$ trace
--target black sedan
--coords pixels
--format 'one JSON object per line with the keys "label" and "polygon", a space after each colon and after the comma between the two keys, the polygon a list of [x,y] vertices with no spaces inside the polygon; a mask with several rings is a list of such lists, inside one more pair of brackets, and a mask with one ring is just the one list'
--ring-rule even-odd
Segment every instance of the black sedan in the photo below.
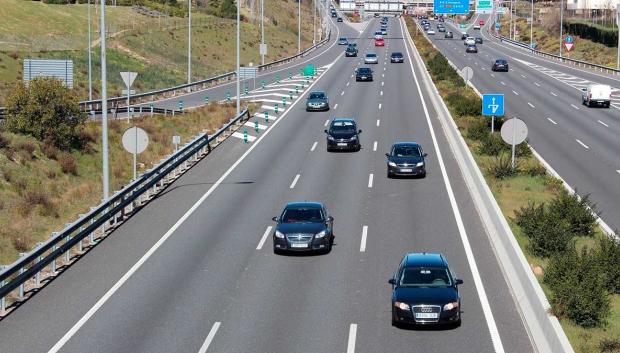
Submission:
{"label": "black sedan", "polygon": [[272,217],[277,223],[273,236],[273,249],[275,254],[287,251],[322,251],[327,253],[331,250],[334,238],[333,231],[333,218],[322,203],[316,202],[295,202],[293,203],[288,203],[279,217]]}
{"label": "black sedan", "polygon": [[447,39],[453,39],[453,33],[450,31],[449,31],[445,33],[444,38]]}
{"label": "black sedan", "polygon": [[403,258],[393,278],[388,281],[392,286],[392,325],[397,326],[404,324],[426,325],[447,324],[461,326],[461,302],[458,287],[463,281],[455,277],[444,256],[438,253],[408,253]]}
{"label": "black sedan", "polygon": [[461,39],[462,40],[466,40],[469,36],[466,32],[462,32]]}
{"label": "black sedan", "polygon": [[478,44],[483,44],[483,41],[482,37],[475,37],[475,43]]}
{"label": "black sedan", "polygon": [[387,161],[387,177],[390,178],[396,176],[413,176],[426,177],[426,171],[425,158],[427,154],[423,152],[422,148],[418,143],[412,142],[400,142],[393,144],[390,153],[386,153]]}
{"label": "black sedan", "polygon": [[343,22],[343,21],[342,17],[338,17],[337,20],[337,22]]}
{"label": "black sedan", "polygon": [[466,49],[466,53],[478,53],[478,50],[476,45],[468,45]]}
{"label": "black sedan", "polygon": [[351,118],[334,118],[331,123],[328,130],[324,130],[327,135],[327,151],[341,150],[354,151],[358,151],[361,149],[360,136],[363,130],[358,130],[355,120]]}
{"label": "black sedan", "polygon": [[349,45],[345,51],[345,56],[348,57],[357,57],[358,51],[358,49],[354,46]]}
{"label": "black sedan", "polygon": [[404,61],[404,57],[402,53],[400,52],[395,52],[391,53],[391,58],[390,56],[391,63],[403,63]]}
{"label": "black sedan", "polygon": [[356,70],[356,81],[373,81],[373,70],[368,67],[361,67],[357,69]]}
{"label": "black sedan", "polygon": [[306,105],[306,111],[326,111],[330,109],[329,105],[329,101],[328,97],[326,93],[322,91],[317,91],[309,93],[307,100]]}
{"label": "black sedan", "polygon": [[508,72],[509,70],[509,65],[506,59],[496,59],[492,66],[492,71],[501,71]]}

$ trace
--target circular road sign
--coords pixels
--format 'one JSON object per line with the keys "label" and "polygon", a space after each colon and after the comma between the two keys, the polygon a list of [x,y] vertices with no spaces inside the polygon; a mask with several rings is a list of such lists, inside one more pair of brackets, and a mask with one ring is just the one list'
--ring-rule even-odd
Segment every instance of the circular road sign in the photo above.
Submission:
{"label": "circular road sign", "polygon": [[526,124],[521,120],[516,118],[512,118],[503,123],[501,130],[501,136],[503,140],[507,143],[511,145],[513,144],[517,145],[525,141],[527,137],[528,131]]}
{"label": "circular road sign", "polygon": [[461,74],[464,80],[466,81],[470,81],[473,77],[473,69],[470,67],[466,66],[461,70]]}
{"label": "circular road sign", "polygon": [[148,145],[149,140],[146,132],[142,129],[138,127],[131,127],[125,131],[122,137],[122,145],[128,152],[133,153],[141,153],[145,150]]}
{"label": "circular road sign", "polygon": [[568,43],[572,43],[573,41],[573,37],[569,35],[565,38],[565,42]]}

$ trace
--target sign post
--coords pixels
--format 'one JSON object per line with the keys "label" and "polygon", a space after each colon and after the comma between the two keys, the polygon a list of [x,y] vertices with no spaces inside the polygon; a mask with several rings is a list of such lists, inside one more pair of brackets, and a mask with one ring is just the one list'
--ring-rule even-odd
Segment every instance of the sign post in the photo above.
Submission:
{"label": "sign post", "polygon": [[122,137],[122,144],[125,149],[129,152],[133,154],[133,179],[136,180],[137,176],[137,154],[141,153],[145,150],[148,145],[149,140],[146,132],[142,129],[134,126],[126,130],[125,131]]}
{"label": "sign post", "polygon": [[482,112],[483,116],[492,116],[491,127],[491,132],[494,133],[494,121],[496,116],[504,116],[504,94],[483,94],[482,105]]}
{"label": "sign post", "polygon": [[569,36],[566,37],[563,44],[567,51],[567,53],[570,53],[574,46],[574,42],[573,37],[569,35]]}
{"label": "sign post", "polygon": [[126,101],[127,111],[127,118],[130,118],[130,101],[131,87],[134,81],[137,76],[137,72],[120,72],[120,74],[126,86],[126,91],[127,97]]}
{"label": "sign post", "polygon": [[463,78],[466,82],[466,84],[469,84],[470,81],[473,77],[473,69],[469,68],[471,67],[465,66],[461,71],[462,76]]}
{"label": "sign post", "polygon": [[507,121],[502,125],[501,132],[501,136],[503,140],[507,143],[512,145],[512,151],[511,166],[514,171],[515,167],[515,157],[516,145],[524,142],[527,137],[528,131],[526,124],[521,120],[514,117]]}

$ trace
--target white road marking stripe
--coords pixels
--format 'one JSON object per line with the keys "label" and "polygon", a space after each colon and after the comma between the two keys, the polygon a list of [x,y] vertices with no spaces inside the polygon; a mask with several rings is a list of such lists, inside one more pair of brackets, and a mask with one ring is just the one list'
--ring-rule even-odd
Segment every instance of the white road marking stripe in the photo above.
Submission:
{"label": "white road marking stripe", "polygon": [[338,105],[338,104],[337,102],[334,106],[334,109],[337,109]]}
{"label": "white road marking stripe", "polygon": [[368,184],[368,188],[372,188],[373,184],[374,174],[372,173],[369,174]]}
{"label": "white road marking stripe", "polygon": [[377,125],[377,127],[380,126],[380,119],[377,119],[376,127]]}
{"label": "white road marking stripe", "polygon": [[557,122],[556,122],[550,118],[547,118],[548,122],[549,121],[555,125],[557,125]]}
{"label": "white road marking stripe", "polygon": [[326,120],[324,124],[325,127],[328,126],[329,122],[329,120]]}
{"label": "white road marking stripe", "polygon": [[598,124],[599,123],[604,126],[607,127],[609,127],[609,125],[605,123],[600,120],[598,120]]}
{"label": "white road marking stripe", "polygon": [[518,97],[519,93],[513,90],[512,92],[516,95],[517,95]]}
{"label": "white road marking stripe", "polygon": [[504,86],[506,86],[506,84],[502,81],[499,82]]}
{"label": "white road marking stripe", "polygon": [[350,82],[347,82],[346,86],[348,87],[350,84]]}
{"label": "white road marking stripe", "polygon": [[522,74],[521,73],[522,78],[526,78],[526,76]]}
{"label": "white road marking stripe", "polygon": [[490,75],[491,77],[495,77],[495,76],[492,72]]}
{"label": "white road marking stripe", "polygon": [[373,151],[376,151],[377,149],[377,141],[374,141],[373,147]]}
{"label": "white road marking stripe", "polygon": [[353,78],[355,76],[353,74],[349,77]]}
{"label": "white road marking stripe", "polygon": [[382,81],[381,84],[381,86],[384,86],[384,81]]}
{"label": "white road marking stripe", "polygon": [[528,105],[533,108],[535,108],[535,107],[532,103],[528,102]]}
{"label": "white road marking stripe", "polygon": [[266,240],[272,229],[272,226],[268,226],[266,230],[261,238],[257,247],[256,250],[261,250]]}
{"label": "white road marking stripe", "polygon": [[368,230],[368,226],[363,226],[361,239],[360,246],[360,252],[365,252],[366,250],[367,236]]}
{"label": "white road marking stripe", "polygon": [[345,91],[342,91],[341,94],[342,97],[345,93]]}
{"label": "white road marking stripe", "polygon": [[379,102],[378,109],[380,110],[382,106],[381,102],[380,104]]}
{"label": "white road marking stripe", "polygon": [[350,325],[349,334],[347,348],[347,353],[354,353],[355,351],[356,338],[357,328],[357,324],[352,324]]}
{"label": "white road marking stripe", "polygon": [[221,322],[215,322],[208,334],[205,340],[198,353],[205,353],[207,350],[219,328],[221,324]]}
{"label": "white road marking stripe", "polygon": [[384,71],[386,71],[386,67],[384,67]]}
{"label": "white road marking stripe", "polygon": [[618,174],[619,173],[620,175],[620,170],[616,170]]}
{"label": "white road marking stripe", "polygon": [[290,186],[290,189],[293,189],[298,181],[300,177],[300,174],[297,174],[292,182]]}
{"label": "white road marking stripe", "polygon": [[380,96],[383,96],[383,91],[380,91]]}
{"label": "white road marking stripe", "polygon": [[536,82],[533,83],[538,87],[540,87],[540,84]]}
{"label": "white road marking stripe", "polygon": [[382,74],[382,77],[385,77],[385,74]]}
{"label": "white road marking stripe", "polygon": [[251,121],[247,121],[244,125],[250,127],[254,129],[258,126],[258,129],[261,130],[265,130],[269,127],[267,125],[257,124],[256,123]]}
{"label": "white road marking stripe", "polygon": [[[244,134],[239,132],[234,132],[232,135],[232,136],[240,139],[244,139]],[[256,140],[256,137],[248,134],[247,137],[248,142],[252,142]]]}
{"label": "white road marking stripe", "polygon": [[315,141],[312,146],[310,151],[314,151],[318,143],[319,142]]}
{"label": "white road marking stripe", "polygon": [[589,149],[589,147],[581,141],[579,139],[575,139],[581,146],[587,149]]}
{"label": "white road marking stripe", "polygon": [[581,109],[573,104],[571,104],[572,107],[578,110]]}
{"label": "white road marking stripe", "polygon": [[550,94],[556,97],[557,97],[557,94],[553,93],[555,92],[550,92]]}

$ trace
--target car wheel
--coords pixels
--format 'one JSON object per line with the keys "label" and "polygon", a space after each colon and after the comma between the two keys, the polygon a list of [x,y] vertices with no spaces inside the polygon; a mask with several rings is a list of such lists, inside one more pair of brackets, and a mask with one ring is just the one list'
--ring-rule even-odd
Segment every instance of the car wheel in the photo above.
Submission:
{"label": "car wheel", "polygon": [[419,176],[422,178],[426,178],[426,170],[424,173]]}
{"label": "car wheel", "polygon": [[454,328],[457,328],[461,326],[461,318],[459,318],[453,325]]}
{"label": "car wheel", "polygon": [[281,250],[274,247],[273,250],[274,254],[279,255],[283,254],[282,253],[282,251]]}
{"label": "car wheel", "polygon": [[395,327],[399,328],[400,326],[399,322],[395,319],[395,316],[392,308],[391,320],[391,324],[394,328]]}
{"label": "car wheel", "polygon": [[588,107],[592,107],[592,105],[591,101],[588,101],[587,104]]}
{"label": "car wheel", "polygon": [[605,105],[606,108],[610,108],[610,102],[607,102]]}
{"label": "car wheel", "polygon": [[393,175],[388,169],[387,174],[387,178],[393,178]]}

